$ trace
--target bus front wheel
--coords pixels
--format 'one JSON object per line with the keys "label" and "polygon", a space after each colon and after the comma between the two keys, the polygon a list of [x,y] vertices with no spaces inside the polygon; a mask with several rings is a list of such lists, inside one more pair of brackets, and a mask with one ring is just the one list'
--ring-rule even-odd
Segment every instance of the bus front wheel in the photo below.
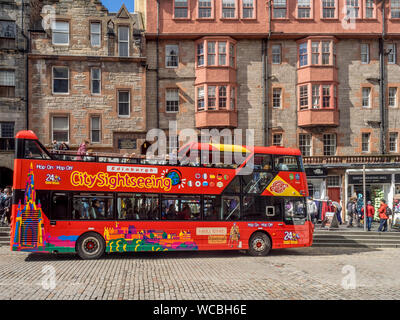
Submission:
{"label": "bus front wheel", "polygon": [[105,249],[105,242],[103,238],[98,233],[90,232],[83,235],[78,239],[77,246],[77,252],[80,257],[85,260],[93,259],[97,259],[101,257],[104,253]]}
{"label": "bus front wheel", "polygon": [[249,243],[249,254],[253,256],[265,256],[268,254],[272,247],[271,241],[270,239],[265,233],[261,232],[255,232],[251,237]]}

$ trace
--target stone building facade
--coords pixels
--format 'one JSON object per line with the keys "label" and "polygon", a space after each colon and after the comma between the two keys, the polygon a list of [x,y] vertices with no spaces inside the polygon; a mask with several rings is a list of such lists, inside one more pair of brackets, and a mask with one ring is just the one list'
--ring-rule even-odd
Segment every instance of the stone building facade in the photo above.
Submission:
{"label": "stone building facade", "polygon": [[38,6],[38,1],[6,0],[1,0],[0,3],[0,187],[12,184],[12,174],[14,155],[14,136],[16,132],[26,128],[27,91],[27,83],[26,70],[28,43],[27,39],[31,13]]}
{"label": "stone building facade", "polygon": [[[343,0],[327,1],[311,0],[307,1],[203,0],[144,1],[138,0],[136,6],[146,20],[146,37],[149,50],[147,88],[148,127],[166,128],[168,120],[177,119],[179,128],[228,128],[255,129],[255,145],[280,145],[301,148],[309,177],[309,186],[312,196],[322,200],[328,197],[345,205],[349,196],[360,192],[360,185],[353,184],[365,164],[368,175],[376,174],[389,177],[379,186],[390,205],[397,189],[400,197],[400,178],[396,173],[400,164],[400,50],[400,36],[398,30],[400,10],[398,1],[347,1]],[[228,94],[216,92],[222,85],[234,90]],[[371,182],[366,198],[371,198],[375,182]],[[224,43],[219,51],[220,42],[234,45],[232,52]],[[224,103],[234,97],[232,106]],[[231,51],[234,61],[230,64]],[[216,62],[220,57],[223,63]]]}
{"label": "stone building facade", "polygon": [[90,142],[89,150],[105,152],[138,154],[145,139],[146,125],[146,62],[142,20],[139,13],[129,13],[124,5],[118,13],[111,13],[97,0],[80,0],[76,1],[60,0],[58,1],[43,1],[41,14],[37,19],[36,28],[31,32],[32,48],[29,58],[30,92],[30,127],[46,145],[50,145],[53,140],[66,141],[71,148],[77,148],[85,139]]}

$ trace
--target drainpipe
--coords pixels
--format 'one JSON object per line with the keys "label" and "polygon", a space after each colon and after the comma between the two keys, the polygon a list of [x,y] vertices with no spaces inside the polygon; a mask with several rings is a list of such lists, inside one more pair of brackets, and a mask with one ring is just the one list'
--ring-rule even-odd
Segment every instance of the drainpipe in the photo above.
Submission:
{"label": "drainpipe", "polygon": [[21,12],[21,33],[24,38],[25,38],[26,42],[26,49],[24,50],[23,51],[26,56],[25,80],[25,92],[26,112],[26,130],[29,130],[29,65],[28,54],[30,51],[30,41],[29,37],[25,34],[24,29],[24,16],[25,12],[24,8],[25,6],[25,2],[26,1],[22,0],[21,5],[22,5]]}
{"label": "drainpipe", "polygon": [[160,0],[157,0],[157,28],[156,47],[156,103],[157,123],[157,129],[161,128],[160,127],[159,104],[159,37],[160,31],[159,27],[160,23],[159,24],[160,8]]}
{"label": "drainpipe", "polygon": [[379,83],[380,87],[379,91],[380,95],[379,103],[380,107],[380,141],[381,139],[380,147],[380,151],[382,155],[386,154],[386,111],[385,104],[386,106],[385,83],[385,55],[384,42],[386,33],[385,26],[385,5],[387,1],[383,0],[381,5],[382,19],[382,36],[379,40],[379,55],[380,79]]}
{"label": "drainpipe", "polygon": [[271,36],[271,1],[268,2],[269,10],[269,26],[268,35],[267,39],[263,39],[262,46],[263,79],[264,90],[263,91],[263,102],[264,112],[263,116],[264,132],[264,145],[268,147],[269,141],[269,90],[268,75],[269,71],[268,64],[268,48],[269,40]]}

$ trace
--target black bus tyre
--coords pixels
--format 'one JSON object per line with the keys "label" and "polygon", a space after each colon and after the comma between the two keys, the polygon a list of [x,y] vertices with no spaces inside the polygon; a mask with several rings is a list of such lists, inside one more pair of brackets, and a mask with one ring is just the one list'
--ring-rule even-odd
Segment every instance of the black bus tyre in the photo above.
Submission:
{"label": "black bus tyre", "polygon": [[105,242],[102,236],[94,232],[90,232],[83,235],[78,239],[77,244],[77,252],[78,256],[84,260],[94,259],[98,259],[104,254],[105,250]]}
{"label": "black bus tyre", "polygon": [[272,244],[270,239],[265,233],[261,232],[255,232],[251,237],[249,241],[249,247],[248,251],[251,256],[266,256],[270,251],[272,247]]}

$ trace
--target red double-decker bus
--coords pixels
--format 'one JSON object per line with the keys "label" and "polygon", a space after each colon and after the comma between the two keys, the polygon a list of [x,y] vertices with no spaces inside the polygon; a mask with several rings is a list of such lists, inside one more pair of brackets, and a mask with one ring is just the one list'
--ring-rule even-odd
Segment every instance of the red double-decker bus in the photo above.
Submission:
{"label": "red double-decker bus", "polygon": [[[83,157],[69,154],[55,154],[46,150],[32,131],[20,131],[16,137],[16,158],[14,164],[14,195],[12,213],[11,250],[35,252],[76,252],[82,259],[95,259],[108,252],[163,251],[186,250],[247,250],[252,255],[266,255],[271,249],[312,246],[313,226],[307,214],[305,198],[308,194],[306,178],[299,150],[280,147],[252,147],[206,143],[191,143],[180,150],[185,154],[200,152],[200,161],[176,163],[170,160],[151,160],[110,156],[94,154]],[[203,153],[206,149],[211,158],[216,153],[240,155],[242,160],[239,164],[223,164],[228,161],[218,162],[204,161]]]}

